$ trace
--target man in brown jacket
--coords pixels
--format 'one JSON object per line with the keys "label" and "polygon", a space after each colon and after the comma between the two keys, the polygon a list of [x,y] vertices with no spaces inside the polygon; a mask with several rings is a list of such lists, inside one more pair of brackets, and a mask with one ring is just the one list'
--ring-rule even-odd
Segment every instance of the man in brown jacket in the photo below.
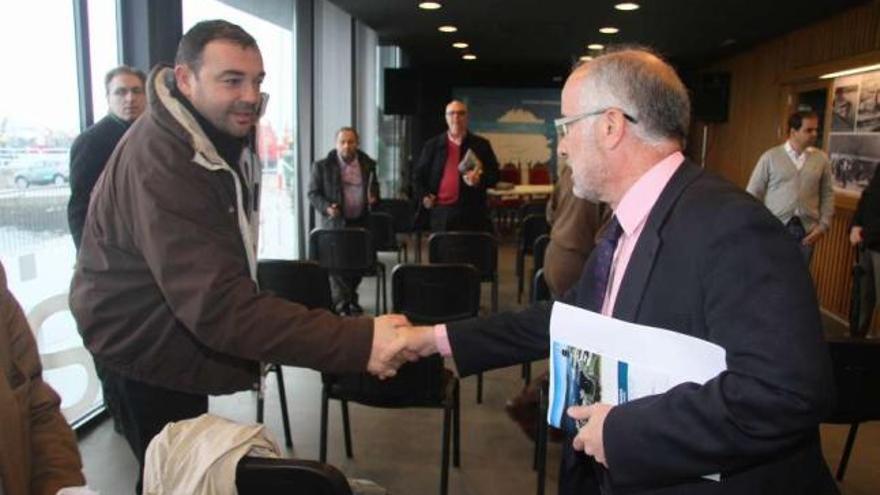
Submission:
{"label": "man in brown jacket", "polygon": [[0,471],[0,493],[9,494],[55,495],[61,488],[85,485],[85,481],[81,471],[82,466],[74,434],[59,409],[60,399],[53,389],[42,380],[42,370],[36,344],[21,308],[7,288],[5,271],[0,264],[0,372],[4,376],[0,381]]}
{"label": "man in brown jacket", "polygon": [[264,99],[259,90],[264,76],[262,57],[254,39],[238,26],[224,21],[205,21],[188,30],[179,44],[175,68],[157,66],[147,79],[148,109],[119,143],[93,193],[71,289],[70,305],[87,348],[105,371],[107,382],[119,399],[124,433],[141,465],[149,442],[168,422],[194,417],[208,411],[208,396],[250,389],[258,379],[259,361],[309,367],[330,372],[370,371],[381,376],[391,376],[402,358],[396,356],[404,341],[395,326],[406,322],[404,317],[342,318],[323,310],[312,310],[260,291],[255,281],[259,163],[254,152],[254,128]]}

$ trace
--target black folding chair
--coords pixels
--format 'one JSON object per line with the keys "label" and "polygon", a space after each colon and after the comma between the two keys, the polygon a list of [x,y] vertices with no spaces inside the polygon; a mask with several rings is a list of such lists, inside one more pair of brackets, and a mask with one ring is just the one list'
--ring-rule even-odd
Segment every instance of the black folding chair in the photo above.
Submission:
{"label": "black folding chair", "polygon": [[837,397],[835,411],[824,422],[838,424],[849,424],[850,426],[845,445],[836,473],[837,480],[842,482],[854,444],[859,425],[868,421],[880,420],[880,341],[855,337],[828,337],[828,343],[832,361]]}
{"label": "black folding chair", "polygon": [[369,213],[367,221],[369,230],[373,237],[374,246],[378,252],[396,252],[398,263],[407,261],[406,243],[398,243],[397,237],[394,230],[394,219],[389,213],[373,211]]}
{"label": "black folding chair", "polygon": [[[543,272],[543,268],[539,268],[535,274],[530,290],[530,305],[540,301],[548,301],[552,300],[552,296],[544,278]],[[527,386],[531,381],[531,362],[526,362],[522,364],[521,376]]]}
{"label": "black folding chair", "polygon": [[337,469],[330,465],[315,461],[295,459],[263,458],[245,456],[239,462],[236,469],[236,487],[239,495],[352,495],[351,489],[344,475]]}
{"label": "black folding chair", "polygon": [[[373,208],[373,212],[382,212],[390,214],[393,219],[393,227],[394,233],[405,238],[406,242],[399,242],[403,250],[403,262],[408,262],[408,244],[415,230],[414,223],[416,210],[410,200],[393,198],[391,199],[381,199]],[[420,246],[416,243],[415,247],[417,254]]]}
{"label": "black folding chair", "polygon": [[[257,276],[260,289],[270,291],[287,300],[301,304],[310,309],[318,308],[331,309],[332,304],[327,271],[316,263],[311,261],[273,260],[259,260],[258,265]],[[266,374],[275,371],[279,394],[286,445],[292,447],[291,430],[282,368],[281,364],[267,364],[264,370]],[[257,422],[262,423],[264,418],[264,389],[262,379],[258,389],[257,412]]]}
{"label": "black folding chair", "polygon": [[518,247],[516,261],[516,274],[518,278],[518,285],[517,302],[521,304],[524,285],[525,273],[524,264],[526,255],[532,255],[535,242],[541,235],[548,234],[550,229],[545,216],[542,214],[532,214],[527,216],[523,219],[519,233],[518,242]]}
{"label": "black folding chair", "polygon": [[377,277],[375,314],[387,313],[387,299],[385,287],[385,265],[378,261],[372,235],[366,228],[342,228],[340,229],[313,229],[310,234],[310,258],[318,262],[320,266],[326,268],[331,274],[345,276],[373,276]]}
{"label": "black folding chair", "polygon": [[[444,412],[442,439],[440,494],[445,495],[448,490],[450,436],[452,444],[452,465],[458,468],[460,464],[460,417],[459,382],[452,372],[445,369],[441,356],[433,356],[402,365],[394,378],[380,380],[366,373],[337,375],[323,374],[324,381],[321,411],[321,435],[319,459],[326,462],[328,399],[337,399],[344,403],[351,401],[374,407],[398,408],[415,407],[442,408]],[[453,321],[478,315],[479,309],[479,276],[472,266],[465,264],[440,264],[436,265],[398,265],[392,272],[392,303],[394,312],[404,314],[415,324],[430,324]],[[344,431],[347,457],[353,457],[348,413],[343,410]]]}
{"label": "black folding chair", "polygon": [[[495,314],[498,310],[498,271],[497,267],[498,247],[497,240],[491,235],[485,232],[459,231],[433,233],[428,240],[429,263],[467,263],[472,265],[478,270],[481,282],[491,282],[491,312]],[[477,403],[482,403],[483,391],[483,373],[477,373]]]}

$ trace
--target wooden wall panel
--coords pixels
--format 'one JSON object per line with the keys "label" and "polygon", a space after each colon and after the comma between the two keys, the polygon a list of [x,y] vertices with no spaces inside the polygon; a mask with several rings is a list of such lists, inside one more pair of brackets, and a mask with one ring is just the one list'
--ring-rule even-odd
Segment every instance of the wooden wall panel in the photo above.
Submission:
{"label": "wooden wall panel", "polygon": [[[706,71],[727,71],[731,73],[731,91],[728,123],[709,124],[706,166],[744,188],[759,156],[769,148],[783,141],[784,124],[788,108],[788,97],[794,84],[816,81],[821,73],[860,65],[869,61],[880,62],[880,0],[874,0],[861,6],[763,43],[747,51],[705,67]],[[848,229],[853,207],[853,201],[839,201],[834,224],[815,252],[812,269],[821,306],[847,320],[851,283],[852,251],[847,241]],[[690,135],[690,154],[698,159],[703,123],[695,122]]]}

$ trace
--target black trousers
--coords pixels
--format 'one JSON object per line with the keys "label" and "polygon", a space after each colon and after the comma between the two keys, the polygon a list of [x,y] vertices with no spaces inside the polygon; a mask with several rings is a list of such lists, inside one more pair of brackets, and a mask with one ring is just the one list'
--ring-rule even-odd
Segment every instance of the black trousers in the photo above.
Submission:
{"label": "black trousers", "polygon": [[129,379],[103,366],[104,385],[115,399],[115,404],[124,435],[139,463],[140,469],[135,494],[142,493],[142,484],[145,454],[150,441],[162,430],[167,423],[196,417],[208,412],[208,396],[180,392]]}

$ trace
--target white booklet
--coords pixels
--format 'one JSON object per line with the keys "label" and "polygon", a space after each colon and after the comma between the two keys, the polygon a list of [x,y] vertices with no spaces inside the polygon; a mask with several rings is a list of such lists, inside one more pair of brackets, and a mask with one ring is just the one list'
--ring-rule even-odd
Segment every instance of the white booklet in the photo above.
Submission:
{"label": "white booklet", "polygon": [[[598,402],[615,405],[650,395],[660,394],[681,383],[690,382],[703,384],[726,369],[725,350],[717,344],[669,330],[626,322],[556,301],[552,310],[550,326],[550,370],[548,424],[574,434],[582,426],[565,414],[568,407],[574,405],[587,405]],[[717,474],[707,477],[717,480]]]}

